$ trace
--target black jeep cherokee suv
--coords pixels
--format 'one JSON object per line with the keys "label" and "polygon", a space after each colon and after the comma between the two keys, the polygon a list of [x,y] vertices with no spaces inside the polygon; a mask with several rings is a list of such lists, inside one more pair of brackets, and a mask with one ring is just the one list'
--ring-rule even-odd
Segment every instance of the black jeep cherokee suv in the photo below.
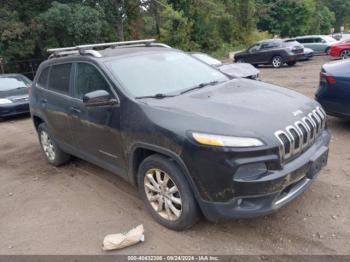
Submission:
{"label": "black jeep cherokee suv", "polygon": [[326,114],[317,102],[290,90],[261,82],[239,78],[231,79],[219,71],[178,50],[164,47],[148,41],[145,46],[135,45],[108,48],[101,51],[92,50],[85,46],[55,52],[48,60],[42,63],[35,78],[30,96],[30,108],[33,121],[39,137],[40,143],[49,163],[59,166],[70,160],[70,154],[89,161],[121,176],[137,186],[148,210],[158,222],[171,229],[180,230],[191,227],[198,219],[201,212],[208,219],[251,217],[270,213],[287,204],[309,187],[316,175],[327,162],[330,135],[326,127]]}

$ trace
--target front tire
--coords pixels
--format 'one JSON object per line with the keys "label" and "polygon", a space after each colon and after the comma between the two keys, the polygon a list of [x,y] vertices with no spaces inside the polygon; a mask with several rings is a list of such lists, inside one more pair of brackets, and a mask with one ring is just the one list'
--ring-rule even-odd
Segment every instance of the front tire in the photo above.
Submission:
{"label": "front tire", "polygon": [[178,231],[188,229],[194,225],[199,220],[199,210],[192,191],[184,175],[175,163],[175,162],[166,157],[157,154],[147,157],[141,164],[138,171],[138,186],[140,195],[149,211],[155,220],[167,228]]}
{"label": "front tire", "polygon": [[60,166],[67,163],[70,159],[70,155],[62,151],[54,140],[52,136],[50,134],[45,123],[43,123],[38,126],[38,133],[40,144],[48,162],[52,165],[56,166]]}
{"label": "front tire", "polygon": [[275,68],[279,68],[283,66],[283,58],[280,56],[274,56],[271,61],[272,66]]}

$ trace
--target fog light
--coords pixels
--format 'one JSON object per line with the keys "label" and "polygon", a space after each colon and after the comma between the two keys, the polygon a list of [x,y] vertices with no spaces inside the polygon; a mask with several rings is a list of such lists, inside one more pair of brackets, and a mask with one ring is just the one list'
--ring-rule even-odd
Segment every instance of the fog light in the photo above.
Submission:
{"label": "fog light", "polygon": [[238,169],[234,175],[234,180],[253,180],[258,178],[262,175],[263,175],[268,172],[266,164],[264,162],[260,162],[260,163],[247,164],[247,165],[242,166]]}

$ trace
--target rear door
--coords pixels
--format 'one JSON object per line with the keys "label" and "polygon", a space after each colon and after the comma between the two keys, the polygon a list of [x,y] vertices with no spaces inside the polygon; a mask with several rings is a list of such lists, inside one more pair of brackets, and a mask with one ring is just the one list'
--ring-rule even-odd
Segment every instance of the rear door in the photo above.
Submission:
{"label": "rear door", "polygon": [[[118,168],[125,169],[122,144],[120,133],[120,109],[118,105],[86,107],[83,102],[83,96],[88,93],[99,90],[105,90],[114,98],[118,98],[113,88],[101,70],[91,63],[83,62],[79,62],[74,64],[74,86],[72,94],[73,99],[71,107],[69,109],[69,120],[73,138],[74,144],[81,154],[90,160],[97,162],[97,164],[106,164],[113,169]],[[119,173],[123,176],[123,171]]]}
{"label": "rear door", "polygon": [[69,112],[69,106],[71,98],[69,96],[69,92],[70,86],[72,82],[72,63],[63,63],[61,64],[56,64],[52,65],[49,74],[48,85],[46,89],[43,89],[43,96],[41,96],[39,102],[43,113],[50,131],[54,138],[60,142],[70,144],[72,140],[71,134],[69,130],[68,118]]}
{"label": "rear door", "polygon": [[324,53],[328,45],[326,44],[325,40],[324,40],[320,37],[315,37],[314,40],[314,48],[315,48],[314,50],[319,53]]}

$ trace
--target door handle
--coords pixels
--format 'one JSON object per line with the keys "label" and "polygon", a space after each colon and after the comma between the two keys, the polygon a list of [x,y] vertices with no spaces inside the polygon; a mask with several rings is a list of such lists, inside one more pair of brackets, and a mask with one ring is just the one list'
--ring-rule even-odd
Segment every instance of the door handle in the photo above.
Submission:
{"label": "door handle", "polygon": [[72,115],[78,117],[80,115],[81,111],[79,108],[75,107],[70,107],[70,111]]}

